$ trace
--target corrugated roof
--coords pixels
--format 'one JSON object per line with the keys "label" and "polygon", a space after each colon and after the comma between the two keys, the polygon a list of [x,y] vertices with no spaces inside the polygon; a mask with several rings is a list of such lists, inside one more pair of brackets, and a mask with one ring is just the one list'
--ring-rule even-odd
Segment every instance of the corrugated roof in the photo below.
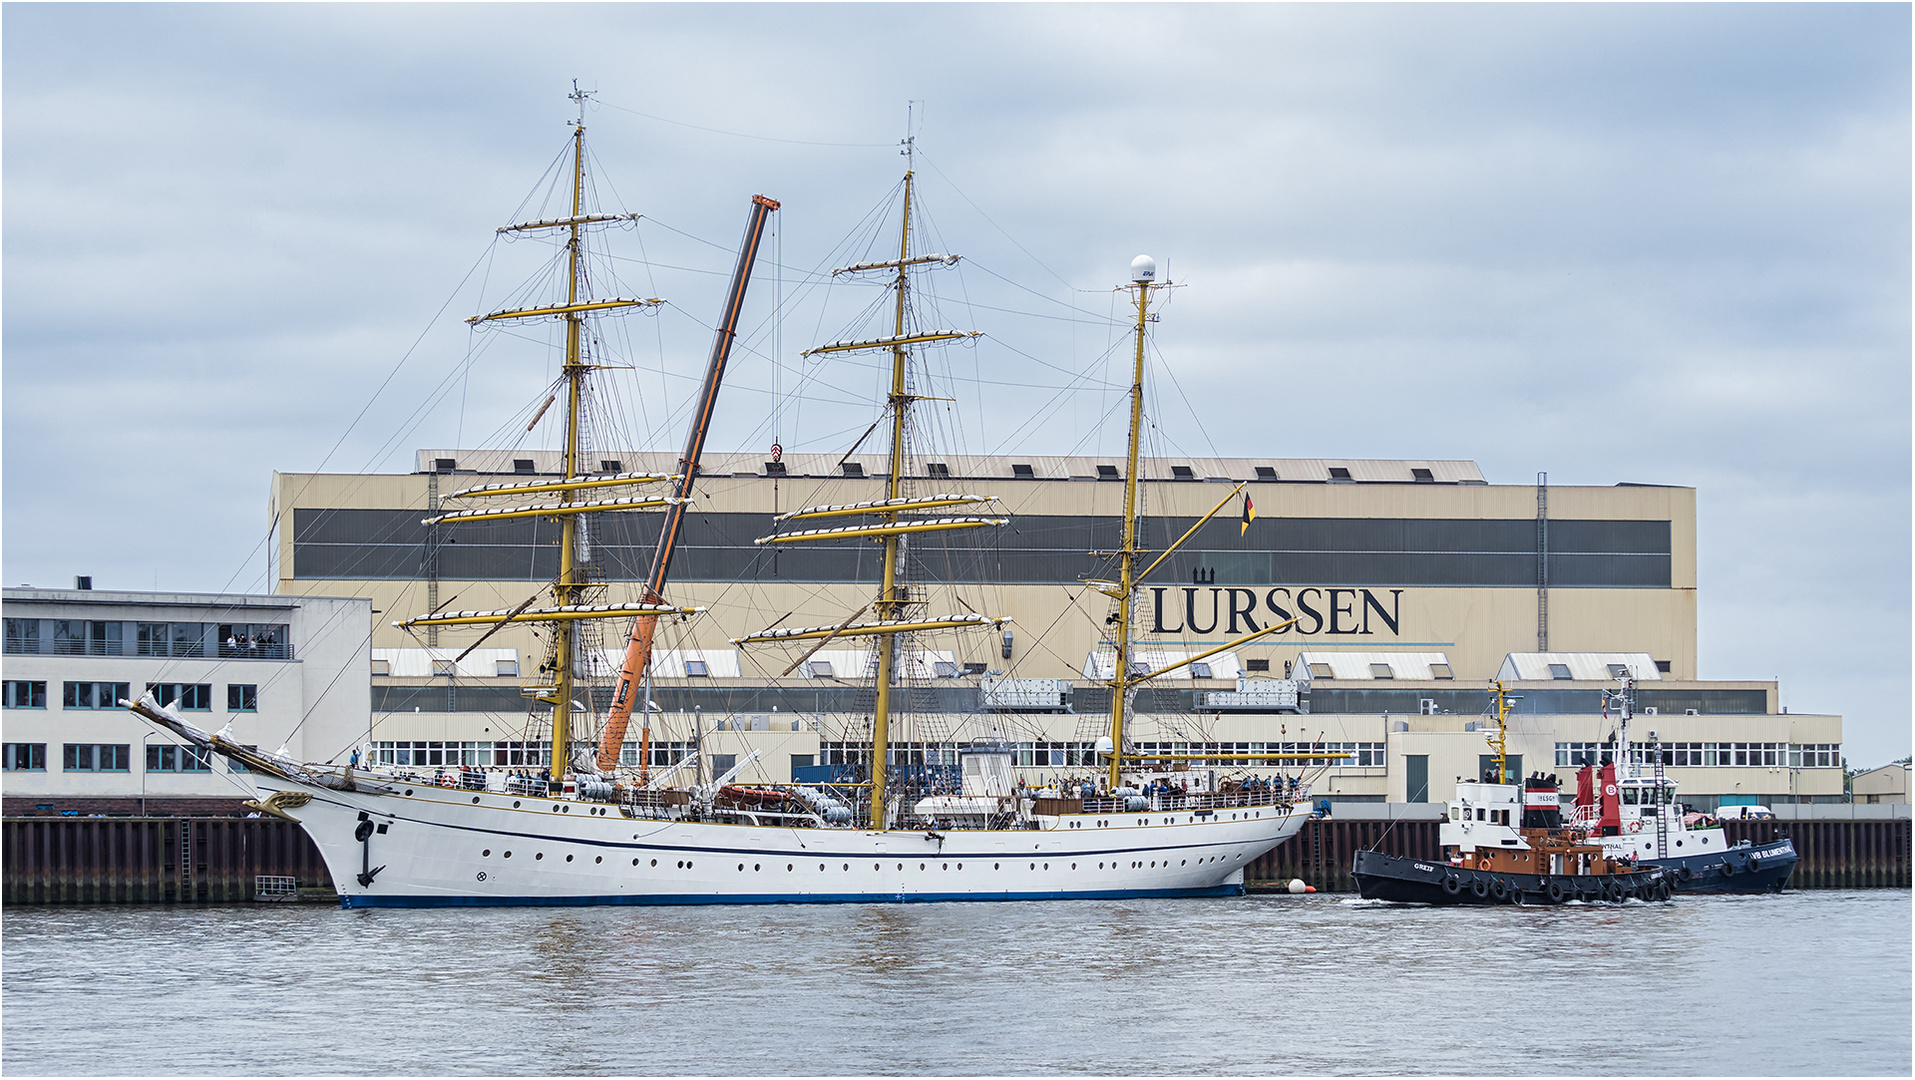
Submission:
{"label": "corrugated roof", "polygon": [[1293,666],[1292,677],[1302,683],[1327,677],[1312,674],[1311,665],[1327,665],[1330,671],[1328,678],[1339,680],[1376,680],[1385,678],[1374,671],[1371,665],[1388,665],[1392,673],[1387,678],[1413,680],[1429,680],[1438,678],[1431,665],[1449,663],[1446,653],[1303,651]]}
{"label": "corrugated roof", "polygon": [[[1273,470],[1275,481],[1315,483],[1343,482],[1332,470],[1343,469],[1352,483],[1400,483],[1481,484],[1486,482],[1475,462],[1458,460],[1159,457],[1144,459],[1143,476],[1155,480],[1183,479],[1178,468],[1189,470],[1189,480],[1271,480],[1258,468]],[[1101,467],[1122,471],[1123,456],[1062,456],[1006,454],[929,457],[912,463],[913,476],[930,476],[932,463],[946,465],[951,480],[1016,478],[1015,465],[1030,465],[1032,479],[1097,480]],[[452,459],[459,473],[516,474],[515,461],[532,461],[535,475],[558,475],[563,471],[563,453],[555,450],[482,451],[478,450],[418,450],[417,472],[433,472],[438,459]],[[781,458],[787,476],[842,477],[841,459],[862,466],[866,476],[877,476],[888,467],[883,453],[860,453],[844,459],[842,454],[788,453]],[[676,468],[676,454],[662,452],[600,451],[585,463],[594,472],[602,463],[615,462],[620,470],[668,473]],[[705,453],[703,467],[706,476],[765,475],[769,453],[753,452]],[[1428,473],[1428,479],[1418,478],[1418,469]]]}
{"label": "corrugated roof", "polygon": [[1568,667],[1570,680],[1608,682],[1619,677],[1611,669],[1610,665],[1624,665],[1632,677],[1640,681],[1660,680],[1660,673],[1652,656],[1646,653],[1509,653],[1496,678],[1507,681],[1549,681],[1560,677],[1550,669],[1551,663]]}
{"label": "corrugated roof", "polygon": [[[374,648],[370,650],[372,661],[387,661],[391,677],[422,678],[435,676],[434,661],[453,661],[464,649],[406,647],[402,648]],[[474,649],[462,659],[457,660],[454,670],[458,678],[499,678],[498,664],[502,661],[517,665],[519,651],[509,648]]]}
{"label": "corrugated roof", "polygon": [[[1093,650],[1087,657],[1082,669],[1082,679],[1106,683],[1115,677],[1115,650]],[[1147,664],[1152,671],[1182,661],[1196,653],[1192,651],[1183,651],[1140,648],[1133,650],[1134,661]],[[1211,679],[1237,679],[1242,672],[1235,652],[1223,652],[1199,662],[1210,664]],[[1165,680],[1189,679],[1194,678],[1190,665],[1162,675]]]}

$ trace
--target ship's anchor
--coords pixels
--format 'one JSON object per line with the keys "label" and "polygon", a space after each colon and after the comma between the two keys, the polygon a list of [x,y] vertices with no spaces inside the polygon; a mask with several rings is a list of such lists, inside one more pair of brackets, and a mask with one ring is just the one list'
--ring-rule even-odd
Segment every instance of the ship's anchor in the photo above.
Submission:
{"label": "ship's anchor", "polygon": [[383,865],[374,869],[370,864],[370,839],[375,830],[374,823],[362,812],[360,820],[355,830],[354,837],[362,843],[362,871],[355,877],[362,888],[371,886],[376,876],[387,867]]}

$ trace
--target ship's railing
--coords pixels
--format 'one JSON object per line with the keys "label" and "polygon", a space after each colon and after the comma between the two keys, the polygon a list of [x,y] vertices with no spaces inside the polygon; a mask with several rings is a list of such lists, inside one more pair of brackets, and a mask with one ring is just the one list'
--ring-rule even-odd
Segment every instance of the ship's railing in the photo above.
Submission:
{"label": "ship's railing", "polygon": [[1175,812],[1269,806],[1287,806],[1307,802],[1311,793],[1306,785],[1292,788],[1221,793],[1160,793],[1150,796],[1090,797],[1083,799],[1084,813],[1118,813],[1127,811],[1130,799],[1144,798],[1149,812]]}

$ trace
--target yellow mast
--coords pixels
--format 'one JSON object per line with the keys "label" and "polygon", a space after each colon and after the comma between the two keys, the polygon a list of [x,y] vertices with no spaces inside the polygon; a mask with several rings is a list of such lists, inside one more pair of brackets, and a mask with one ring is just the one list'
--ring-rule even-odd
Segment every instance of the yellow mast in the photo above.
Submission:
{"label": "yellow mast", "polygon": [[[566,333],[566,353],[562,374],[566,381],[564,479],[570,482],[578,477],[579,427],[583,382],[587,368],[581,357],[582,311],[577,310],[583,268],[580,219],[584,200],[583,105],[587,93],[576,90],[570,97],[579,105],[573,138],[574,160],[568,251],[567,309],[564,313]],[[570,764],[571,714],[573,695],[575,624],[569,620],[554,628],[554,660],[551,733],[550,778],[561,783]],[[554,594],[556,605],[562,607],[575,604],[584,583],[579,581],[576,555],[578,515],[567,513],[561,517],[560,568]],[[568,488],[558,492],[562,505],[574,502],[574,491]]]}
{"label": "yellow mast", "polygon": [[[878,634],[878,669],[872,724],[870,819],[873,828],[883,830],[887,824],[885,809],[891,687],[896,657],[896,631]],[[912,398],[906,391],[907,344],[900,340],[892,344],[892,378],[888,401],[892,415],[887,500],[902,500],[906,422],[906,414]],[[910,137],[905,140],[907,162],[902,205],[893,333],[898,340],[906,337],[909,250],[914,175]],[[904,607],[897,595],[897,564],[902,541],[900,533],[884,533],[882,540],[884,553],[880,596],[874,608],[880,623],[898,621]],[[886,525],[897,526],[900,512],[893,507],[878,515]]]}
{"label": "yellow mast", "polygon": [[1155,264],[1146,256],[1133,261],[1133,287],[1136,295],[1137,315],[1127,463],[1125,479],[1122,545],[1119,551],[1118,616],[1116,621],[1115,670],[1111,683],[1111,720],[1108,786],[1112,790],[1121,785],[1125,718],[1128,693],[1134,682],[1130,674],[1131,610],[1136,584],[1135,561],[1138,554],[1136,542],[1137,503],[1143,397],[1143,381],[1149,296],[1153,283]]}
{"label": "yellow mast", "polygon": [[1487,736],[1487,740],[1494,753],[1496,776],[1494,782],[1503,784],[1506,774],[1507,719],[1510,699],[1503,681],[1497,680],[1492,682],[1492,696],[1495,713],[1496,728],[1493,734]]}

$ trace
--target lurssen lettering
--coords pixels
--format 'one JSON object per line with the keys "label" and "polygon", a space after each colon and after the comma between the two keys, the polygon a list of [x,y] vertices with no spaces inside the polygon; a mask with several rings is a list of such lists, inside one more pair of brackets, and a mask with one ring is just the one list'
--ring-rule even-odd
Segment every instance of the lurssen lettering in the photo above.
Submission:
{"label": "lurssen lettering", "polygon": [[1255,632],[1271,624],[1298,618],[1296,626],[1277,632],[1279,636],[1295,631],[1300,637],[1324,634],[1343,636],[1400,635],[1400,600],[1403,589],[1375,590],[1364,588],[1273,587],[1261,592],[1245,587],[1152,586],[1153,633],[1223,633],[1231,637]]}

